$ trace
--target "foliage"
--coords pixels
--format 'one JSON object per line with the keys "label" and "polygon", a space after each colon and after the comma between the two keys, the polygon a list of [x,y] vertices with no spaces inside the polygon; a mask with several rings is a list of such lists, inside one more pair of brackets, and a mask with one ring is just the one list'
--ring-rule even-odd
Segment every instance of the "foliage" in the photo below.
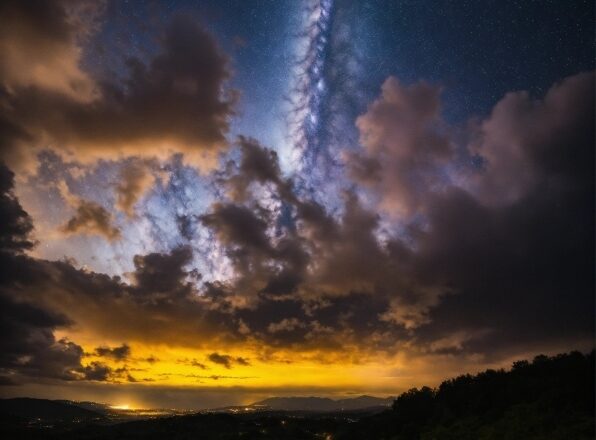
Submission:
{"label": "foliage", "polygon": [[549,357],[542,355],[535,357],[533,362],[521,361],[515,362],[511,370],[487,370],[474,376],[464,375],[443,382],[435,389],[428,388],[412,389],[401,395],[395,400],[391,411],[361,419],[357,424],[342,432],[339,438],[371,438],[405,440],[484,440],[529,439],[536,440],[549,439],[594,439],[594,351],[586,355],[576,352]]}

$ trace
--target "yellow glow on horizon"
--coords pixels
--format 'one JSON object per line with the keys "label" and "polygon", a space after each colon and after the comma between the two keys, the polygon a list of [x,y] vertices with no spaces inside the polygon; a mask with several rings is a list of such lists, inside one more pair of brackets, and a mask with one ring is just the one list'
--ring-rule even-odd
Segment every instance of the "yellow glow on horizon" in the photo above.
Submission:
{"label": "yellow glow on horizon", "polygon": [[[267,388],[310,388],[343,389],[382,388],[389,384],[396,385],[397,380],[387,372],[402,365],[401,360],[384,358],[367,359],[363,362],[355,362],[344,354],[316,351],[306,351],[278,350],[272,355],[264,356],[259,352],[258,347],[248,346],[231,346],[208,349],[202,348],[198,349],[163,345],[151,345],[138,342],[129,342],[131,349],[131,356],[127,359],[118,361],[112,358],[96,356],[93,351],[98,345],[117,346],[123,343],[115,341],[95,343],[92,338],[81,338],[74,334],[72,339],[87,339],[83,346],[86,355],[83,359],[83,364],[89,365],[93,362],[100,362],[107,365],[115,371],[126,368],[126,372],[109,380],[125,386],[129,384],[146,387],[159,386],[214,388],[231,387],[254,388],[260,389]],[[221,355],[231,356],[230,368],[210,360],[209,355],[216,352]],[[113,407],[119,409],[130,409],[130,405],[118,404]],[[249,364],[245,365],[236,359],[245,358]],[[134,378],[134,382],[129,380],[128,374]]]}
{"label": "yellow glow on horizon", "polygon": [[[330,350],[325,347],[297,350],[290,348],[278,348],[274,350],[251,341],[246,341],[242,344],[226,344],[215,340],[211,346],[199,340],[196,347],[120,339],[116,340],[102,338],[87,329],[66,329],[56,332],[56,338],[66,337],[82,346],[85,353],[82,359],[83,366],[98,362],[111,368],[112,373],[107,382],[114,391],[116,386],[123,393],[109,403],[122,410],[135,410],[148,407],[160,407],[155,402],[145,403],[139,396],[153,388],[213,390],[216,394],[228,390],[233,394],[243,393],[242,403],[246,404],[275,395],[318,395],[337,398],[346,398],[352,395],[365,394],[381,397],[396,395],[410,388],[436,384],[460,371],[461,365],[448,357],[421,357],[404,349],[396,353],[363,351],[357,347],[344,346],[342,350]],[[120,360],[95,354],[95,348],[101,346],[117,347],[126,342],[131,348],[130,357]],[[209,359],[211,353],[230,356],[231,364],[228,368]],[[249,365],[244,365],[238,358],[246,359]]]}
{"label": "yellow glow on horizon", "polygon": [[[81,345],[85,354],[81,360],[83,365],[92,367],[97,363],[107,365],[111,369],[106,381],[94,381],[93,386],[106,391],[105,397],[93,395],[93,391],[81,391],[79,400],[107,401],[114,410],[137,411],[146,408],[171,408],[184,409],[213,408],[227,405],[224,394],[229,393],[229,404],[247,405],[269,397],[280,396],[317,396],[341,399],[365,394],[380,397],[396,396],[413,387],[434,386],[446,378],[453,377],[463,370],[474,372],[489,368],[498,368],[508,366],[485,363],[473,356],[463,360],[446,355],[422,354],[411,347],[405,347],[400,351],[371,352],[346,344],[340,351],[322,347],[298,350],[291,347],[273,349],[249,340],[241,344],[226,344],[216,340],[209,344],[198,340],[196,348],[183,345],[158,344],[124,338],[118,340],[102,338],[92,332],[78,328],[56,331],[56,338],[65,337]],[[95,354],[98,346],[117,347],[124,343],[130,346],[130,356],[121,360]],[[212,353],[230,357],[230,368],[209,358]],[[160,388],[164,390],[163,404],[158,397],[161,393]],[[196,389],[196,397],[189,398]]]}

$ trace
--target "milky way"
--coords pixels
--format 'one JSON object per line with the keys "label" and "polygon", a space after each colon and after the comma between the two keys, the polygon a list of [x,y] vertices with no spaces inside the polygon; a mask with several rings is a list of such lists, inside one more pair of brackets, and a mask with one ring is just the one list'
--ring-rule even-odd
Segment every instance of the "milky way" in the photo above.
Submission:
{"label": "milky way", "polygon": [[291,120],[296,153],[295,158],[299,171],[310,169],[317,165],[319,156],[325,153],[325,140],[321,135],[325,130],[326,119],[325,112],[328,96],[327,76],[330,68],[328,57],[334,11],[333,0],[314,1],[306,10],[305,28],[300,39],[296,67],[295,83],[291,95],[292,104],[294,113]]}
{"label": "milky way", "polygon": [[[343,185],[343,170],[337,165],[337,148],[331,135],[339,128],[332,123],[330,85],[334,78],[332,74],[333,37],[332,33],[335,10],[334,0],[316,0],[305,5],[303,21],[298,23],[295,41],[296,48],[293,75],[289,80],[287,95],[291,103],[288,113],[288,128],[291,155],[287,172],[294,177],[297,190],[321,200],[331,207],[338,202],[337,196]],[[167,250],[183,242],[193,243],[195,250],[195,263],[204,275],[204,280],[225,279],[231,276],[229,264],[210,233],[203,227],[194,225],[192,230],[181,231],[180,226],[187,218],[192,225],[196,216],[206,211],[211,202],[221,197],[217,185],[213,184],[212,176],[201,176],[190,170],[185,170],[174,164],[170,183],[144,202],[145,219],[151,226],[149,233],[158,249]],[[270,207],[278,215],[282,215],[282,206]],[[262,193],[262,199],[266,200],[266,195]]]}

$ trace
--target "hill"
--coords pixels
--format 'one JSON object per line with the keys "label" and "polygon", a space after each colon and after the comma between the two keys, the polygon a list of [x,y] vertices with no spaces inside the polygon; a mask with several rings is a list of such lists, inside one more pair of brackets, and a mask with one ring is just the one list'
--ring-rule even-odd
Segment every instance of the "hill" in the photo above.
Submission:
{"label": "hill", "polygon": [[323,412],[340,411],[347,411],[371,408],[376,407],[390,407],[395,398],[379,398],[365,395],[354,398],[335,400],[329,398],[313,397],[275,397],[266,399],[254,403],[250,406],[256,406],[265,407],[272,410],[285,411],[319,411]]}
{"label": "hill", "polygon": [[0,414],[30,419],[59,420],[73,420],[80,419],[89,420],[103,417],[100,413],[78,406],[72,402],[68,401],[59,401],[42,399],[26,398],[13,398],[9,399],[0,399]]}
{"label": "hill", "polygon": [[398,440],[464,440],[513,439],[540,440],[593,439],[595,435],[594,419],[595,377],[594,351],[587,355],[577,352],[549,357],[543,355],[535,357],[532,362],[524,361],[515,362],[511,370],[488,370],[476,375],[464,375],[445,381],[437,388],[412,389],[399,396],[394,403],[391,411],[360,419],[357,423],[342,427],[335,437],[340,439],[387,438]]}

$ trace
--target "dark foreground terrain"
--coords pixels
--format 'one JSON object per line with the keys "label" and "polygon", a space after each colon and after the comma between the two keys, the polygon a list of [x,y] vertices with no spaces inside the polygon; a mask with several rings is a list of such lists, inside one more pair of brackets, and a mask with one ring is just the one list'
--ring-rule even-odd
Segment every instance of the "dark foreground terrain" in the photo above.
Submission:
{"label": "dark foreground terrain", "polygon": [[115,423],[108,415],[74,407],[68,402],[66,412],[61,412],[59,406],[37,402],[33,417],[31,407],[23,404],[23,399],[0,401],[0,437],[8,439],[207,439],[396,439],[405,440],[456,439],[460,440],[547,439],[594,439],[594,352],[587,355],[574,352],[553,357],[538,356],[532,362],[520,361],[515,363],[510,371],[488,370],[475,376],[465,375],[444,382],[437,388],[413,389],[399,396],[389,410],[351,410],[326,412],[269,410],[251,412],[247,414],[209,413],[161,417]]}

